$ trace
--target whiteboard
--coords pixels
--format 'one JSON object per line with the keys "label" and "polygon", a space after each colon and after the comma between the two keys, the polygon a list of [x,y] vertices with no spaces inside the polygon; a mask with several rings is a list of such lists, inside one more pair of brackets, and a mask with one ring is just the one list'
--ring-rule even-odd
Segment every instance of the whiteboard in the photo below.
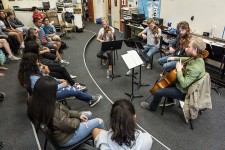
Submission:
{"label": "whiteboard", "polygon": [[[167,25],[168,22],[172,22],[172,26],[175,27],[178,22],[182,21],[186,21],[188,22],[190,26],[192,31],[196,31],[194,32],[202,35],[203,32],[210,32],[211,28],[215,25],[216,26],[215,37],[221,38],[222,37],[222,33],[225,25],[225,0],[161,0],[161,8],[160,17],[164,19],[164,25]],[[191,16],[195,16],[193,21],[190,20]]]}

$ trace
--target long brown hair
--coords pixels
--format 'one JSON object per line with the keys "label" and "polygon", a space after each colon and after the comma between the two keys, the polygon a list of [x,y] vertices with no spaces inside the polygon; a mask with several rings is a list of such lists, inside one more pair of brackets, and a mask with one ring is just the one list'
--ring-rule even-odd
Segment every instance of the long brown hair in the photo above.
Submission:
{"label": "long brown hair", "polygon": [[40,77],[35,84],[32,98],[29,99],[28,103],[28,107],[27,112],[28,116],[33,123],[37,126],[38,126],[42,123],[46,124],[48,127],[48,128],[52,130],[53,128],[53,118],[55,110],[56,104],[56,99],[57,85],[57,81],[53,78],[49,76],[42,76],[44,77]]}
{"label": "long brown hair", "polygon": [[134,115],[135,117],[135,111],[134,107],[130,101],[123,99],[116,101],[112,106],[110,117],[110,126],[113,132],[111,139],[117,143],[121,146],[124,144],[128,146],[131,146],[131,141],[134,141],[135,139],[135,133],[136,125]]}

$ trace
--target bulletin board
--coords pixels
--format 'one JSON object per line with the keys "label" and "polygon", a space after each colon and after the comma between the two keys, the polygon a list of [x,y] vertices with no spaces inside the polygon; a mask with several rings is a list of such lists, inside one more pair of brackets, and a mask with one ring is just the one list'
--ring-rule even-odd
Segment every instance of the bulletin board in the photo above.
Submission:
{"label": "bulletin board", "polygon": [[139,0],[138,3],[138,7],[139,13],[144,14],[145,14],[145,17],[146,19],[156,17],[160,17],[160,10],[161,0]]}

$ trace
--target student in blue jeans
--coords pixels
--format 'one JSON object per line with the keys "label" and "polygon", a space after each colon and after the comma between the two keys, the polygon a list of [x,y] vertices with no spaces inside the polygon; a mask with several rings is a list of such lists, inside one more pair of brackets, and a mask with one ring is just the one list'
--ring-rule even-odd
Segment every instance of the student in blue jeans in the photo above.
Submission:
{"label": "student in blue jeans", "polygon": [[57,142],[59,146],[64,147],[70,146],[75,144],[79,142],[90,134],[94,128],[98,128],[103,129],[104,125],[103,120],[99,118],[92,119],[92,113],[89,111],[84,112],[80,112],[68,109],[67,107],[62,104],[55,101],[56,97],[58,83],[55,79],[49,76],[42,76],[37,80],[33,90],[33,95],[28,101],[28,107],[27,111],[28,116],[35,126],[38,126],[43,123],[47,126],[52,133],[53,139]]}
{"label": "student in blue jeans", "polygon": [[[49,76],[45,74],[42,74],[40,70],[39,71],[38,61],[38,57],[36,54],[30,53],[25,53],[23,57],[21,62],[20,65],[18,76],[19,81],[22,86],[26,88],[30,95],[31,93],[32,95],[34,88],[34,87],[38,79],[43,76]],[[83,92],[69,85],[66,80],[62,79],[58,79],[54,78],[54,81],[55,79],[57,83],[57,87],[56,100],[60,100],[71,97],[75,97],[78,99],[86,102],[89,103],[90,107],[92,107],[98,103],[102,98],[102,96],[98,94],[95,96],[90,95]]]}
{"label": "student in blue jeans", "polygon": [[170,57],[177,56],[182,57],[186,56],[185,51],[186,48],[188,48],[188,44],[190,43],[190,28],[188,22],[184,21],[182,21],[178,23],[177,28],[178,29],[180,34],[176,37],[176,39],[169,41],[169,52],[170,54],[159,59],[158,62],[162,67],[163,65],[164,71],[169,71],[175,68],[177,61],[170,61],[169,63],[168,58]]}

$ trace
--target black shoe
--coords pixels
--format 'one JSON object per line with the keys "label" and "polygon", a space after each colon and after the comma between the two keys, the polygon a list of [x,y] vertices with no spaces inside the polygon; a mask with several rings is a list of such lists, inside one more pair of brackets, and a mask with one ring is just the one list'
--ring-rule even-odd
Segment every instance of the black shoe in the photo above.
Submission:
{"label": "black shoe", "polygon": [[0,93],[0,101],[4,100],[5,96],[5,93],[1,92]]}
{"label": "black shoe", "polygon": [[4,142],[0,142],[0,149],[4,147]]}
{"label": "black shoe", "polygon": [[104,96],[98,94],[92,98],[94,99],[90,101],[89,106],[92,107],[96,105],[103,97]]}

